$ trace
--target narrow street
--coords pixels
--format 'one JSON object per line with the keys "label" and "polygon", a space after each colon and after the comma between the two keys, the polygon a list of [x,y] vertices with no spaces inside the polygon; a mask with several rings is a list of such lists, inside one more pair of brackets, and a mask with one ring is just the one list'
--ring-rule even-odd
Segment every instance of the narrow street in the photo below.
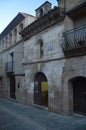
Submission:
{"label": "narrow street", "polygon": [[32,106],[28,106],[16,103],[9,100],[4,99],[0,99],[0,130],[86,130],[86,117],[81,115],[75,114],[72,116],[61,116],[61,115],[50,112],[49,112],[46,110],[42,110]]}

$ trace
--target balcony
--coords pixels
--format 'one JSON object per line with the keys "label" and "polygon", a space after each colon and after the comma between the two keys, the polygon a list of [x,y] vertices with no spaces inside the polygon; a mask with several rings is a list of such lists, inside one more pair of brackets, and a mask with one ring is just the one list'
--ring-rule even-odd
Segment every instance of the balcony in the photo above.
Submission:
{"label": "balcony", "polygon": [[62,48],[65,55],[69,57],[72,56],[85,55],[86,53],[86,25],[82,26],[81,27],[70,30],[64,33],[63,34],[63,41]]}
{"label": "balcony", "polygon": [[12,75],[14,72],[14,66],[13,62],[7,62],[6,65],[5,69],[6,67],[6,72],[8,75]]}

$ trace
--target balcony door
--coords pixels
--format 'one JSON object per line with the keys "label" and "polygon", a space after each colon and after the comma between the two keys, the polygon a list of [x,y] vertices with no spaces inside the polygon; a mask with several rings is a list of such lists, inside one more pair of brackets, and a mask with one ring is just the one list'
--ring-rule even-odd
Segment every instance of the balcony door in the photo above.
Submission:
{"label": "balcony door", "polygon": [[11,65],[10,63],[11,67],[10,65],[12,72],[14,68],[13,64],[14,60],[14,53],[12,53],[14,52],[10,53],[10,61]]}

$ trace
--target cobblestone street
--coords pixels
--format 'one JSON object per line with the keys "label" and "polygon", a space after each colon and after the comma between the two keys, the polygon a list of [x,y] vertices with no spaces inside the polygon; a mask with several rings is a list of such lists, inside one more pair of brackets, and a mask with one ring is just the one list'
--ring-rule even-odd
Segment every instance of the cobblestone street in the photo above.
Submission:
{"label": "cobblestone street", "polygon": [[16,103],[9,100],[4,99],[0,99],[0,130],[86,130],[86,117],[76,114],[72,116],[61,116],[61,115],[50,112],[49,112],[46,110],[42,110],[32,106],[28,106]]}

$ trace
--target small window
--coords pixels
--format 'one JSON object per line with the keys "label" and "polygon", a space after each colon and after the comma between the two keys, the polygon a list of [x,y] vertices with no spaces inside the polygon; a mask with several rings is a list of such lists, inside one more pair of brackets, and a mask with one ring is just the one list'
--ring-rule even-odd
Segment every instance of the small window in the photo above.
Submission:
{"label": "small window", "polygon": [[14,32],[14,42],[18,41],[17,40],[17,29],[15,29]]}
{"label": "small window", "polygon": [[11,46],[12,43],[12,33],[10,33],[9,40]]}
{"label": "small window", "polygon": [[42,58],[44,54],[44,49],[43,40],[41,39],[40,38],[38,42],[40,46],[40,58]]}
{"label": "small window", "polygon": [[19,29],[20,33],[23,29],[23,23],[21,23]]}

